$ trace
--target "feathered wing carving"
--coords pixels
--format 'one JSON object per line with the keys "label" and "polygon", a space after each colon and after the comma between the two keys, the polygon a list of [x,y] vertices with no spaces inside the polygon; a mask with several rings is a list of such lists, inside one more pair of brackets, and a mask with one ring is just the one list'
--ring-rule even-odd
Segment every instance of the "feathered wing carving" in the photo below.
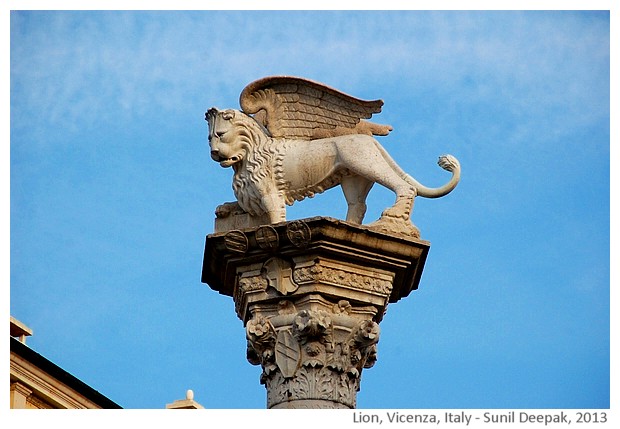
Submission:
{"label": "feathered wing carving", "polygon": [[374,113],[379,113],[383,104],[382,100],[365,101],[351,96],[317,82],[297,77],[283,76],[273,76],[260,79],[251,83],[245,87],[240,96],[240,105],[245,113],[251,115],[269,131],[273,137],[295,138],[309,140],[348,134],[386,135],[392,130],[392,126],[376,124],[361,120],[370,118]]}

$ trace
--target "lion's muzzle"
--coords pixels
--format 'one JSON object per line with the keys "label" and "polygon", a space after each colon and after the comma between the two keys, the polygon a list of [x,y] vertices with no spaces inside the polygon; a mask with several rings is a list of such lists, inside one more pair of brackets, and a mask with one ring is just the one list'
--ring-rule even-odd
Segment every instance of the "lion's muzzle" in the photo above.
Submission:
{"label": "lion's muzzle", "polygon": [[232,157],[228,158],[224,157],[221,156],[219,151],[217,150],[212,150],[211,153],[211,158],[215,161],[219,163],[222,167],[229,167],[234,164],[240,161],[241,157],[236,155]]}

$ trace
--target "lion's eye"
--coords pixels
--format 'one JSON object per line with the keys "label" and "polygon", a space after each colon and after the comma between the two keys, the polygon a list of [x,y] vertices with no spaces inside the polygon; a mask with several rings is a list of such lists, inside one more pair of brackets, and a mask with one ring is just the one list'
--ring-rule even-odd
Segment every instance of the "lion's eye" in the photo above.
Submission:
{"label": "lion's eye", "polygon": [[215,133],[218,138],[219,138],[223,137],[226,133],[226,131],[218,131]]}

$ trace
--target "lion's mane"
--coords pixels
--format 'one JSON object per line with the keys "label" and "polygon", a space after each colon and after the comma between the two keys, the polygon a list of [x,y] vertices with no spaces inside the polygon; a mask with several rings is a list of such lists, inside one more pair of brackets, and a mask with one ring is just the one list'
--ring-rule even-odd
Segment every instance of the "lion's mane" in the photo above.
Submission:
{"label": "lion's mane", "polygon": [[256,216],[264,214],[267,210],[263,203],[260,190],[265,189],[265,182],[272,181],[278,193],[282,195],[282,185],[279,180],[282,176],[282,164],[284,145],[282,140],[270,137],[264,129],[252,118],[243,114],[235,114],[232,123],[236,128],[238,139],[245,152],[245,162],[240,166],[235,168],[232,187],[240,207],[251,215]]}

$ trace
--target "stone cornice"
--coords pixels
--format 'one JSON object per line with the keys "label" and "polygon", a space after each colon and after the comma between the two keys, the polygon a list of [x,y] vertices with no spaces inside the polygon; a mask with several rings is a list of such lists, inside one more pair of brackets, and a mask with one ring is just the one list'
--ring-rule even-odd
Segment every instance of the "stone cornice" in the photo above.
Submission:
{"label": "stone cornice", "polygon": [[[341,263],[370,268],[393,273],[392,289],[387,301],[393,303],[409,295],[411,291],[417,289],[430,246],[429,242],[411,237],[386,234],[375,231],[363,225],[358,225],[326,217],[316,217],[301,220],[208,235],[205,247],[202,274],[202,281],[220,293],[229,296],[234,296],[239,266],[247,267],[254,263],[259,271],[266,259],[275,256],[291,261],[302,255],[315,255],[319,258],[336,260]],[[301,267],[295,275],[304,276]]]}

